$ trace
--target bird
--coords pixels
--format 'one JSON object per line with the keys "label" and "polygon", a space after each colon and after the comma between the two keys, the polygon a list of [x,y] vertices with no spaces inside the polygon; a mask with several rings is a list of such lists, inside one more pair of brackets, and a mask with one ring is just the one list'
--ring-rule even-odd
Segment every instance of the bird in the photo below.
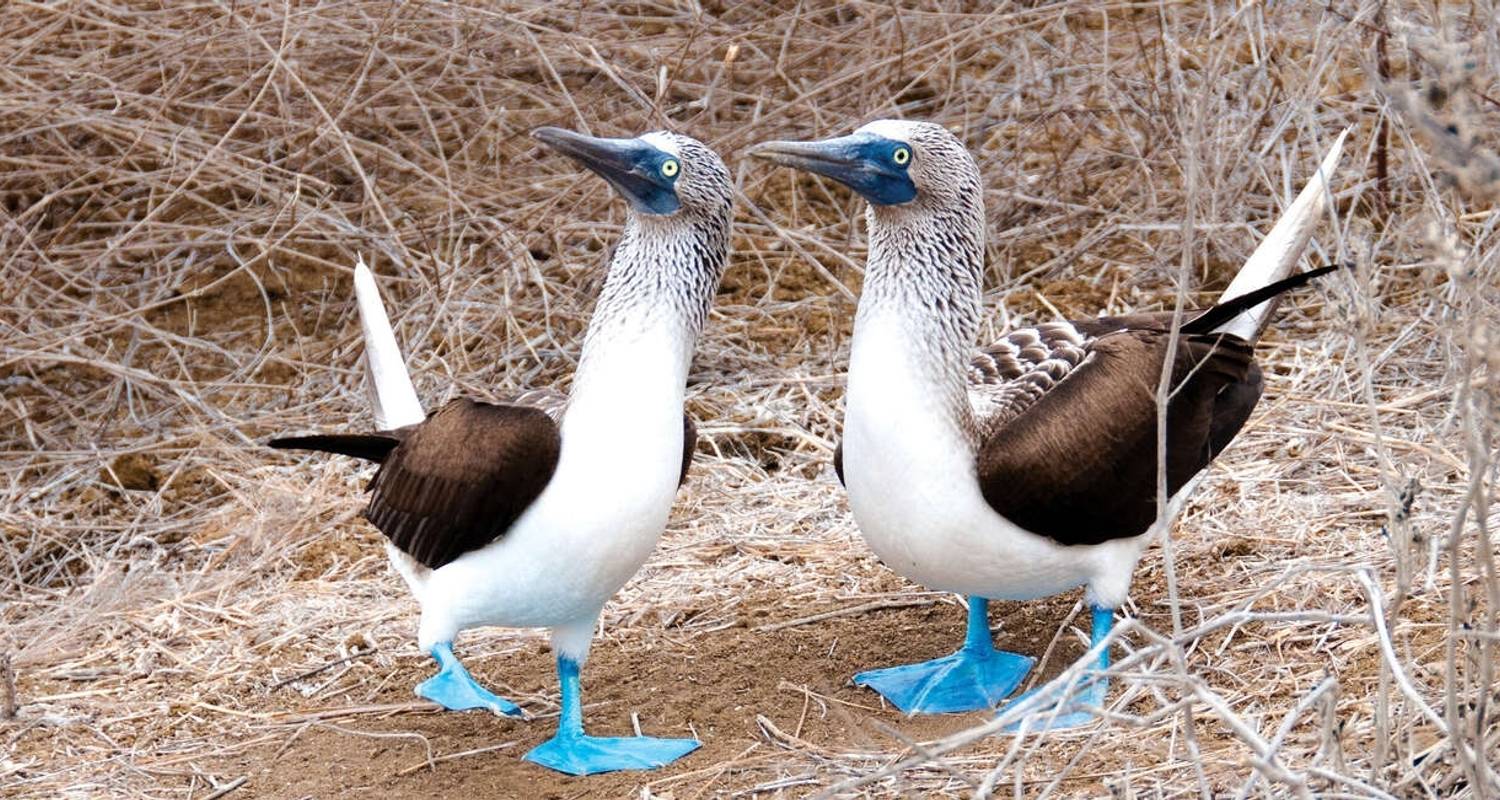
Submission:
{"label": "bird", "polygon": [[748,152],[779,165],[833,178],[867,200],[868,254],[851,341],[843,429],[833,462],[864,540],[885,565],[919,584],[967,596],[968,620],[964,645],[936,660],[863,671],[853,677],[906,713],[948,713],[993,708],[1018,686],[1035,661],[994,647],[986,610],[991,599],[1032,600],[1084,586],[1091,611],[1091,639],[1100,659],[1077,703],[1047,706],[1034,699],[1036,728],[1084,725],[1103,702],[1109,658],[1105,642],[1139,559],[1158,527],[1157,387],[1170,358],[1172,392],[1166,408],[1164,470],[1170,517],[1193,488],[1188,484],[1235,438],[1262,394],[1263,379],[1252,352],[1279,295],[1337,267],[1291,274],[1326,204],[1327,178],[1338,161],[1346,130],[1312,179],[1213,306],[1183,313],[1175,338],[1172,313],[1141,313],[1075,321],[1048,321],[1011,330],[980,348],[985,224],[980,171],[971,154],[947,128],[925,121],[876,120],[845,136],[813,141],[768,141]]}
{"label": "bird", "polygon": [[719,155],[695,138],[661,130],[630,138],[599,138],[548,126],[533,131],[534,139],[597,173],[627,202],[627,216],[587,330],[569,393],[533,389],[499,405],[458,397],[427,416],[413,388],[371,271],[360,261],[353,281],[362,324],[377,432],[278,437],[270,447],[336,453],[378,463],[364,516],[386,536],[389,558],[421,606],[417,645],[435,660],[439,671],[416,687],[415,693],[450,710],[486,709],[502,715],[525,716],[515,704],[478,685],[452,651],[461,630],[487,625],[548,628],[562,692],[557,734],[525,754],[524,759],[572,775],[660,767],[700,747],[695,738],[597,737],[584,733],[580,676],[603,605],[634,575],[655,548],[694,452],[697,428],[684,411],[687,372],[722,275],[729,247],[732,195],[729,173]]}

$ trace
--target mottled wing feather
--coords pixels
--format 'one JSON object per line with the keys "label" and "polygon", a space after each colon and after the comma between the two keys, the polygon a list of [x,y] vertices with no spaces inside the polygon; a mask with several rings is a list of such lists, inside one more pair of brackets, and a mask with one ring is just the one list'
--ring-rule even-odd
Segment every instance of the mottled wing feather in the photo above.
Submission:
{"label": "mottled wing feather", "polygon": [[[978,469],[981,490],[993,510],[1020,527],[1067,545],[1094,544],[1144,533],[1156,517],[1156,388],[1171,335],[1156,317],[1134,317],[1079,323],[1075,329],[1089,339],[1082,359],[1024,409],[995,425],[979,446]],[[1167,410],[1167,489],[1171,495],[1209,463],[1245,422],[1261,391],[1250,344],[1228,335],[1181,335],[1173,365],[1173,390]]]}
{"label": "mottled wing feather", "polygon": [[399,431],[402,441],[387,457],[371,483],[371,498],[365,515],[399,549],[434,570],[501,537],[540,494],[552,477],[561,450],[558,426],[544,411],[531,406],[490,404],[461,399],[449,403],[422,423]]}
{"label": "mottled wing feather", "polygon": [[1015,330],[982,351],[971,361],[968,379],[969,398],[983,434],[987,434],[1022,414],[1056,386],[1083,362],[1092,338],[1083,335],[1073,323],[1054,322]]}

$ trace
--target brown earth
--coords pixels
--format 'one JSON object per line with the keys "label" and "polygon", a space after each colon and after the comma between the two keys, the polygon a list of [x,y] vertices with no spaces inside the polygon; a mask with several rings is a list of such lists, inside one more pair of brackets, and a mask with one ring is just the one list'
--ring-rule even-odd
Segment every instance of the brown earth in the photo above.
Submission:
{"label": "brown earth", "polygon": [[[773,756],[780,736],[790,737],[797,746],[830,752],[889,750],[898,738],[930,740],[968,728],[984,717],[978,714],[907,718],[882,705],[878,695],[848,684],[849,671],[939,656],[952,651],[964,635],[962,608],[945,603],[914,609],[883,610],[771,632],[735,627],[677,642],[664,635],[648,648],[624,639],[598,642],[583,673],[587,729],[599,735],[631,735],[633,715],[646,735],[699,737],[702,749],[658,772],[579,777],[556,774],[519,758],[554,732],[556,682],[549,650],[538,641],[514,653],[467,662],[478,681],[523,696],[547,696],[547,706],[528,704],[531,721],[515,721],[477,712],[461,713],[413,710],[332,720],[342,731],[285,722],[274,739],[207,766],[217,775],[248,775],[257,797],[328,797],[366,791],[402,797],[453,796],[548,798],[639,796],[642,787],[651,786],[659,797],[681,777],[691,777],[685,797],[716,793],[737,785],[735,762]],[[991,616],[1001,627],[997,645],[1026,653],[1041,653],[1069,605],[1058,599],[1041,605],[999,604]],[[403,656],[397,668],[378,678],[387,686],[370,699],[373,704],[410,705],[410,688],[431,673],[429,659]],[[300,708],[285,693],[237,699],[237,709],[297,717],[316,708]],[[766,598],[743,606],[746,616],[762,625],[784,620],[790,602]],[[513,742],[504,749],[422,767],[429,746],[436,757]],[[1071,641],[1059,649],[1051,673],[1082,653],[1082,644]],[[365,734],[399,734],[404,738],[371,738]],[[762,715],[777,731],[758,727]]]}

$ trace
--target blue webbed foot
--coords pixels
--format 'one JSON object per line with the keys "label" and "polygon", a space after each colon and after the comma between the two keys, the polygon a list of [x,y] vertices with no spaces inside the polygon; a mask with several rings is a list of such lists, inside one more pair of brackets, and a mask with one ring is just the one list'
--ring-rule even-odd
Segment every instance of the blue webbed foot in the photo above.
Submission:
{"label": "blue webbed foot", "polygon": [[640,737],[596,737],[585,734],[582,722],[582,704],[578,662],[571,657],[558,655],[557,665],[561,688],[561,707],[556,735],[526,753],[524,759],[560,772],[572,775],[585,775],[624,770],[648,770],[666,765],[697,749],[701,744],[695,739]]}
{"label": "blue webbed foot", "polygon": [[904,713],[952,713],[992,708],[1016,688],[1035,662],[1031,658],[994,649],[988,625],[986,598],[970,597],[965,646],[953,654],[925,662],[867,671],[854,676],[854,684],[871,687]]}
{"label": "blue webbed foot", "polygon": [[583,734],[559,734],[539,745],[524,756],[525,760],[571,775],[585,775],[624,770],[648,770],[666,765],[697,749],[701,744],[695,739],[640,737],[596,737]]}
{"label": "blue webbed foot", "polygon": [[[1074,695],[1065,701],[1039,705],[1020,720],[1007,725],[1004,730],[1009,733],[1028,732],[1032,733],[1044,730],[1065,730],[1084,726],[1096,720],[1098,716],[1084,707],[1099,707],[1104,699],[1104,687],[1096,682],[1080,693]],[[1033,689],[1022,694],[1002,708],[1001,713],[1027,701],[1041,689]]]}
{"label": "blue webbed foot", "polygon": [[1033,663],[1032,658],[993,649],[974,651],[964,648],[950,655],[925,662],[867,671],[854,676],[855,683],[875,690],[906,714],[929,713],[952,713],[992,708],[1015,689],[1029,671]]}
{"label": "blue webbed foot", "polygon": [[486,709],[496,714],[524,718],[526,714],[519,706],[492,693],[478,684],[452,653],[451,644],[444,642],[434,645],[431,652],[441,669],[437,674],[419,684],[414,690],[416,694],[450,710]]}
{"label": "blue webbed foot", "polygon": [[[1104,673],[1109,667],[1109,653],[1106,647],[1100,651],[1097,664],[1099,673],[1085,673],[1080,682],[1080,690],[1065,698],[1059,698],[1049,703],[1045,701],[1026,712],[1026,716],[1006,726],[1005,731],[1009,733],[1030,732],[1076,728],[1087,724],[1098,718],[1095,713],[1085,709],[1102,707],[1107,696],[1108,680]],[[1104,642],[1113,624],[1113,610],[1094,606],[1092,610],[1091,650]],[[1005,707],[1001,713],[1027,702],[1039,692],[1050,688],[1046,686],[1023,693]]]}

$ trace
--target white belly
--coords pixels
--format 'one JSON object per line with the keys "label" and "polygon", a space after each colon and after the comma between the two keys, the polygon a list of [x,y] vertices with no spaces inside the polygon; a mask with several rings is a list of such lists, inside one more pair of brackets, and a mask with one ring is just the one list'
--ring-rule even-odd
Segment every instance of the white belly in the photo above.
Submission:
{"label": "white belly", "polygon": [[[677,469],[641,464],[627,482],[618,475],[590,479],[592,470],[563,469],[562,463],[552,484],[500,541],[467,554],[433,572],[423,592],[424,617],[432,615],[435,623],[446,617],[456,629],[485,625],[549,627],[591,620],[613,594],[619,590],[649,558],[667,521],[676,487]],[[632,491],[620,491],[622,482]]]}
{"label": "white belly", "polygon": [[465,628],[486,625],[521,627],[568,627],[586,638],[600,609],[648,560],[665,526],[677,491],[683,447],[682,413],[686,362],[668,342],[650,342],[647,334],[625,343],[608,358],[595,359],[590,375],[579,373],[570,405],[561,425],[562,447],[557,469],[545,490],[501,539],[429,573],[415,591],[424,608],[419,639],[423,650]]}
{"label": "white belly", "polygon": [[899,331],[866,324],[851,356],[843,448],[844,476],[854,517],[865,540],[887,566],[908,578],[932,588],[990,598],[1023,600],[1052,595],[1087,583],[1100,600],[1112,605],[1124,600],[1132,570],[1149,537],[1142,536],[1090,546],[1065,546],[1017,527],[996,513],[981,495],[971,446],[937,406],[916,370],[903,368],[901,354],[906,348]]}

